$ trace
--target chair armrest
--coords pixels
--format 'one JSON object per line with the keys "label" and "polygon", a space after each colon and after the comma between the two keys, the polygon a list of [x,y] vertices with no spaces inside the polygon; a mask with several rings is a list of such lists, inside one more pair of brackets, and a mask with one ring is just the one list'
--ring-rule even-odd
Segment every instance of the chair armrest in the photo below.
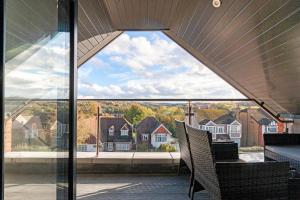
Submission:
{"label": "chair armrest", "polygon": [[276,195],[286,197],[288,194],[288,182],[289,162],[273,162],[251,163],[235,163],[221,162],[216,164],[216,170],[220,186],[221,192],[224,196],[228,195],[239,194],[235,197],[238,197],[250,195],[254,195],[253,198],[263,196],[267,198],[273,195]]}
{"label": "chair armrest", "polygon": [[265,134],[263,135],[264,139],[264,145],[300,145],[300,134]]}

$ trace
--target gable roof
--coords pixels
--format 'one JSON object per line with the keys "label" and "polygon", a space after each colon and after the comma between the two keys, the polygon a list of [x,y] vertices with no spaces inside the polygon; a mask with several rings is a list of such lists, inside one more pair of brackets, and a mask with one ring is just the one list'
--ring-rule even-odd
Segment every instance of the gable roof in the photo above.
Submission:
{"label": "gable roof", "polygon": [[219,117],[214,120],[205,119],[199,122],[199,125],[205,125],[209,123],[210,121],[216,124],[230,124],[234,122],[235,121],[239,122],[236,120],[236,116],[234,112],[229,112],[231,113],[225,114]]}
{"label": "gable roof", "polygon": [[274,120],[268,113],[263,110],[264,109],[259,108],[258,110],[257,108],[257,114],[255,116],[259,124],[264,125],[269,125],[273,120],[274,122]]}
{"label": "gable roof", "polygon": [[246,110],[257,123],[261,125],[268,125],[272,122],[275,121],[269,114],[262,109],[260,108],[256,109],[248,109]]}
{"label": "gable roof", "polygon": [[223,115],[214,120],[215,123],[218,124],[230,124],[236,120],[236,117],[234,113],[232,112],[229,113],[224,115]]}
{"label": "gable roof", "polygon": [[269,125],[273,120],[267,118],[263,118],[259,120],[258,123],[262,125]]}
{"label": "gable roof", "polygon": [[125,118],[121,117],[101,117],[100,120],[100,124],[101,130],[107,131],[109,128],[113,126],[115,130],[116,131],[120,131],[124,125],[128,124],[128,125],[132,126]]}
{"label": "gable roof", "polygon": [[201,121],[200,120],[199,125],[205,125],[210,121],[212,120],[206,119],[205,119]]}
{"label": "gable roof", "polygon": [[136,130],[138,134],[147,133],[145,134],[150,134],[158,128],[162,123],[158,121],[155,117],[151,116],[145,118],[137,125]]}
{"label": "gable roof", "polygon": [[129,130],[129,129],[126,123],[121,127],[120,131],[121,130]]}
{"label": "gable roof", "polygon": [[[128,142],[132,140],[132,124],[131,124],[123,117],[101,117],[100,120],[100,138],[101,142],[107,142],[109,137],[114,142]],[[129,132],[128,136],[120,136],[121,130],[124,125],[127,125]],[[114,128],[114,136],[108,136],[110,126],[111,127],[113,126]]]}
{"label": "gable roof", "polygon": [[159,132],[157,131],[162,131],[162,130],[167,132],[168,134],[172,135],[172,133],[162,124],[160,125],[153,131],[152,132],[151,134],[155,134],[156,132],[161,133],[166,133],[164,132]]}
{"label": "gable roof", "polygon": [[92,134],[89,135],[89,136],[85,141],[86,144],[96,144],[96,136]]}

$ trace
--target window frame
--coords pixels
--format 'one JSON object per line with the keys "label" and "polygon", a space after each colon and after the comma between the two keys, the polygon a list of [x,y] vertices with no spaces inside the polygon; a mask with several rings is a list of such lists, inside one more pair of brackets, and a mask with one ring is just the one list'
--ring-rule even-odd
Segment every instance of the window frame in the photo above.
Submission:
{"label": "window frame", "polygon": [[[159,143],[163,143],[167,142],[167,134],[161,133],[157,133],[159,134],[155,134],[155,142]],[[163,139],[164,137],[164,141]],[[158,140],[159,138],[159,142]]]}
{"label": "window frame", "polygon": [[110,136],[114,136],[115,130],[114,126],[111,126],[108,130],[109,137]]}
{"label": "window frame", "polygon": [[149,134],[144,134],[146,133],[140,135],[142,135],[142,141],[149,141]]}
{"label": "window frame", "polygon": [[130,149],[130,145],[127,143],[116,143],[116,151],[129,151]]}
{"label": "window frame", "polygon": [[111,152],[112,151],[114,150],[114,143],[112,142],[107,142],[107,150]]}
{"label": "window frame", "polygon": [[[123,136],[128,136],[129,134],[129,130],[128,129],[124,129],[122,130],[121,128],[120,135]],[[124,134],[124,132],[125,132],[125,133]]]}

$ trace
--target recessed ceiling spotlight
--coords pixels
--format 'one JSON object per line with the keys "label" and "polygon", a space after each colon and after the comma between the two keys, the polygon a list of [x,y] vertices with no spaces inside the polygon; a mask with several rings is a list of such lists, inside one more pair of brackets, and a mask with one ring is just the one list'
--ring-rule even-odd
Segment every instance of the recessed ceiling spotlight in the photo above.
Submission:
{"label": "recessed ceiling spotlight", "polygon": [[213,0],[212,3],[215,8],[219,8],[221,4],[221,0]]}

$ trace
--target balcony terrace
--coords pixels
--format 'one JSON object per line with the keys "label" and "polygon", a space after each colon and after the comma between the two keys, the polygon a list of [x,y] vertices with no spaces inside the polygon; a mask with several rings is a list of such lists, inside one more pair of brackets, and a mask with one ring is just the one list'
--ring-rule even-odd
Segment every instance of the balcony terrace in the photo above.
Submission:
{"label": "balcony terrace", "polygon": [[[189,183],[188,179],[188,175],[184,173],[177,177],[177,175],[180,153],[146,152],[101,152],[97,158],[94,153],[79,152],[77,158],[77,170],[78,174],[77,179],[77,199],[86,200],[108,199],[117,200],[130,200],[141,199],[141,195],[146,200],[150,199],[165,200],[186,200]],[[53,193],[56,189],[56,180],[51,169],[54,169],[57,163],[57,153],[43,152],[11,152],[6,154],[7,178],[6,187],[6,195],[10,195],[10,199],[17,200],[21,200],[25,195],[32,200],[39,200],[41,196],[46,197],[42,199],[50,200],[54,198]],[[263,162],[263,153],[242,153],[239,158],[245,162]],[[205,191],[196,194],[195,199],[199,199],[203,200],[208,199]]]}
{"label": "balcony terrace", "polygon": [[[300,200],[300,78],[300,0],[292,0],[115,0],[0,0],[0,200],[188,200],[207,200],[247,199],[252,200]],[[230,105],[220,101],[231,101]]]}

